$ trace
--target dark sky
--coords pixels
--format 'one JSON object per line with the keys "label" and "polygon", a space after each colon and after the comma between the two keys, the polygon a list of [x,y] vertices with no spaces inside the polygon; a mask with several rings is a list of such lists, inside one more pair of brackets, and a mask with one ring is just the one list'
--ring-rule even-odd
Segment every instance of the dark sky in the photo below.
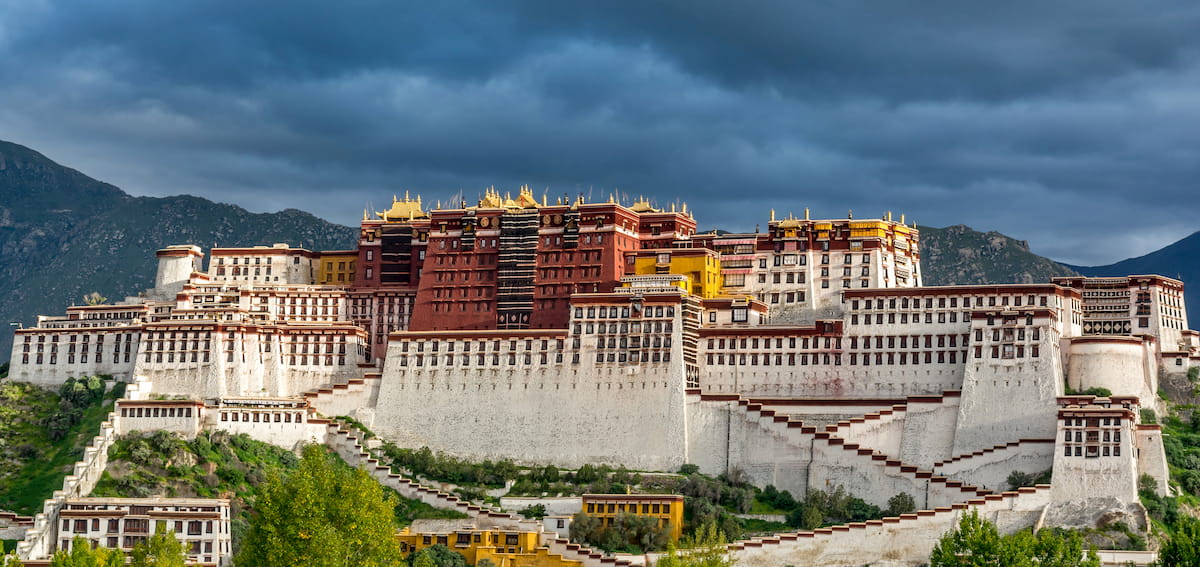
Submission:
{"label": "dark sky", "polygon": [[1200,227],[1200,2],[1173,2],[756,1],[734,2],[504,1],[374,2],[370,1],[0,1],[0,138],[33,147],[58,161],[138,195],[196,194],[266,212],[294,206],[345,224],[355,224],[368,202],[381,211],[394,193],[421,192],[428,201],[529,184],[540,194],[647,195],[661,204],[686,200],[702,226],[751,231],[774,208],[781,214],[810,207],[815,217],[876,216],[890,210],[934,227],[961,223],[1029,240],[1035,252],[1065,261],[1098,265],[1156,249]]}

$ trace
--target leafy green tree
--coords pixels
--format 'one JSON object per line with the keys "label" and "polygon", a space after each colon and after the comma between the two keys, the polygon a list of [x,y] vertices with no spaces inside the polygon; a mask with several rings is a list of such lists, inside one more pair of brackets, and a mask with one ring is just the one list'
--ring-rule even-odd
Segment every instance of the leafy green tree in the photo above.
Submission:
{"label": "leafy green tree", "polygon": [[547,512],[544,504],[536,504],[525,507],[517,512],[525,518],[534,519],[540,519],[544,518]]}
{"label": "leafy green tree", "polygon": [[437,544],[413,553],[410,558],[410,563],[415,567],[468,567],[468,563],[463,555],[450,549],[446,546],[441,544]]}
{"label": "leafy green tree", "polygon": [[986,521],[980,517],[975,509],[971,509],[969,513],[963,514],[956,529],[944,535],[935,547],[930,558],[930,567],[957,566],[977,566],[981,567],[999,565],[1002,544],[1000,536],[994,524]]}
{"label": "leafy green tree", "polygon": [[888,499],[888,508],[886,513],[891,516],[898,516],[902,514],[912,513],[916,511],[916,506],[914,498],[909,493],[901,492]]}
{"label": "leafy green tree", "polygon": [[1032,565],[1043,567],[1100,567],[1099,559],[1093,549],[1084,554],[1082,537],[1079,533],[1045,529],[1035,535],[1028,531],[1021,531],[1009,536],[1001,536],[994,524],[981,518],[975,509],[961,517],[957,528],[943,536],[935,547],[930,559],[930,567],[988,566],[1003,567],[1021,567]]}
{"label": "leafy green tree", "polygon": [[718,530],[715,524],[709,523],[698,529],[693,536],[684,539],[681,543],[682,550],[670,545],[666,554],[656,563],[656,567],[730,567],[734,564],[734,560],[730,555],[726,547],[726,536]]}
{"label": "leafy green tree", "polygon": [[285,480],[277,477],[268,479],[255,504],[256,512],[235,563],[239,567],[286,565],[357,566],[373,567],[394,565],[402,560],[393,522],[395,501],[365,470],[351,468],[337,461],[318,444],[304,447],[299,467]]}
{"label": "leafy green tree", "polygon": [[1158,565],[1162,567],[1176,567],[1200,565],[1200,520],[1187,515],[1181,514],[1175,527],[1174,533],[1168,538],[1163,541],[1159,553]]}
{"label": "leafy green tree", "polygon": [[70,550],[59,550],[51,558],[51,567],[120,567],[124,565],[124,556],[120,550],[97,547],[93,547],[92,543],[86,539],[77,536],[73,541]]}
{"label": "leafy green tree", "polygon": [[183,567],[186,560],[186,554],[182,543],[171,532],[158,531],[155,535],[143,542],[138,543],[131,551],[130,567]]}
{"label": "leafy green tree", "polygon": [[22,567],[22,563],[17,556],[15,552],[11,552],[0,557],[0,567]]}

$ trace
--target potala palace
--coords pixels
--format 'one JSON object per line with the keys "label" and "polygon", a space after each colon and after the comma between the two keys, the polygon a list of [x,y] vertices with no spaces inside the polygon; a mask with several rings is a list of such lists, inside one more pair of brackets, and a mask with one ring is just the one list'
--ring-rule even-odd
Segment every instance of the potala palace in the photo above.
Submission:
{"label": "potala palace", "polygon": [[[738,542],[730,546],[741,565],[917,564],[964,509],[975,508],[1006,532],[1032,526],[1091,527],[1101,516],[1145,527],[1147,520],[1137,494],[1139,477],[1150,474],[1166,492],[1168,473],[1159,426],[1139,422],[1142,407],[1161,411],[1157,382],[1200,363],[1200,334],[1187,327],[1182,282],[1158,275],[1056,279],[1052,282],[932,287],[922,285],[920,233],[903,218],[817,220],[771,212],[765,233],[700,235],[686,204],[662,211],[644,200],[631,203],[536,198],[524,188],[514,198],[490,191],[475,205],[425,210],[420,199],[394,198],[389,210],[364,215],[355,250],[311,251],[282,245],[210,249],[184,244],[161,249],[154,289],[114,304],[75,306],[15,333],[10,378],[53,387],[71,377],[107,373],[134,384],[111,421],[113,432],[166,428],[187,436],[205,428],[226,428],[288,447],[313,439],[358,457],[357,445],[321,416],[351,415],[391,442],[464,456],[571,467],[600,462],[648,471],[674,471],[691,462],[712,475],[740,468],[759,486],[770,484],[796,493],[839,486],[877,506],[901,491],[913,496],[920,511],[906,516]],[[34,559],[69,537],[57,534],[60,506],[48,501],[42,526],[29,532],[21,552]],[[1052,484],[1009,491],[1006,478],[1014,471],[1036,474],[1052,469]],[[423,494],[430,502],[490,513],[447,496]],[[609,558],[581,553],[584,565],[612,564]],[[1108,389],[1111,397],[1071,394],[1093,388]]]}

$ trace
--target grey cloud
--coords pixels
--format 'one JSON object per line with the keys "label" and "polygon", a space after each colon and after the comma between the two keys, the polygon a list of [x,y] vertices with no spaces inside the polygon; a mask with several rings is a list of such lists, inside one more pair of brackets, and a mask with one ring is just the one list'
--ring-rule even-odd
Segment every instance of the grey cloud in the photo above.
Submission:
{"label": "grey cloud", "polygon": [[63,2],[0,7],[0,59],[17,64],[0,66],[0,137],[32,146],[62,162],[138,194],[193,193],[263,211],[295,206],[352,225],[368,201],[380,206],[395,192],[421,191],[429,201],[528,184],[553,196],[583,192],[600,199],[615,190],[668,202],[689,201],[704,226],[747,230],[766,221],[767,208],[822,216],[875,215],[892,209],[931,226],[964,223],[1030,240],[1036,252],[1079,263],[1105,263],[1161,246],[1196,229],[1199,132],[1200,40],[1193,34],[1200,12],[1189,3],[1045,3],[770,3],[454,2],[429,5],[370,2],[336,4],[309,2]]}

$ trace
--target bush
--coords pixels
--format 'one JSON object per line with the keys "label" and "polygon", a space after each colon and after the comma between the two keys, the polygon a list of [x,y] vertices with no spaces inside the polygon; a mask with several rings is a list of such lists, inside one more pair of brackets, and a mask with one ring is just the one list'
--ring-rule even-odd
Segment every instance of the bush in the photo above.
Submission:
{"label": "bush", "polygon": [[912,513],[916,511],[916,506],[914,498],[907,493],[902,492],[895,495],[888,500],[888,507],[886,514],[890,516],[898,516],[902,514]]}
{"label": "bush", "polygon": [[546,514],[546,509],[544,504],[536,504],[525,507],[517,512],[519,514],[528,519],[542,519]]}
{"label": "bush", "polygon": [[[679,473],[683,475],[691,475],[699,473],[699,466],[694,464],[684,464],[679,468]],[[1197,369],[1200,369],[1198,366]]]}

